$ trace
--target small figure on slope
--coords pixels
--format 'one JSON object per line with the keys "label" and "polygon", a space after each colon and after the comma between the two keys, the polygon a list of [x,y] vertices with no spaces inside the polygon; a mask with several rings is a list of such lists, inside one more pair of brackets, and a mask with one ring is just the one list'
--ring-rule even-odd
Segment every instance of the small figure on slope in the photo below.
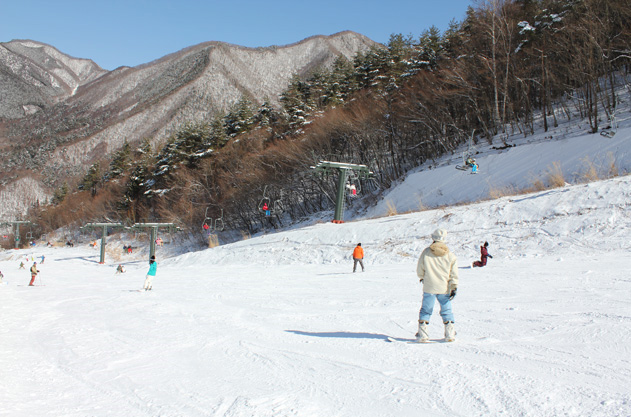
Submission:
{"label": "small figure on slope", "polygon": [[358,243],[354,250],[352,255],[354,263],[353,268],[353,272],[356,272],[356,269],[358,262],[362,268],[362,272],[366,271],[365,270],[363,262],[364,254],[363,248],[361,247],[361,243]]}
{"label": "small figure on slope", "polygon": [[152,288],[152,282],[153,278],[155,278],[157,267],[157,262],[155,261],[155,257],[156,256],[152,255],[149,262],[150,267],[147,273],[145,281],[144,286],[143,285],[144,290],[151,290]]}
{"label": "small figure on slope", "polygon": [[440,312],[445,328],[445,341],[450,342],[455,341],[454,317],[452,310],[451,301],[456,295],[458,283],[458,273],[457,258],[449,249],[445,243],[447,232],[443,229],[437,229],[431,235],[433,243],[422,252],[417,265],[417,274],[423,286],[423,297],[422,306],[419,313],[419,327],[416,336],[416,341],[425,343],[429,341],[428,327],[436,299],[439,301],[441,307]]}
{"label": "small figure on slope", "polygon": [[481,259],[482,260],[473,262],[472,266],[475,267],[481,267],[486,266],[487,262],[487,257],[492,259],[493,257],[488,252],[488,242],[485,242],[483,246],[480,247],[481,253]]}
{"label": "small figure on slope", "polygon": [[20,262],[19,269],[25,269],[25,265],[24,262]]}
{"label": "small figure on slope", "polygon": [[0,284],[4,283],[3,282],[4,275],[3,275],[1,271],[0,272]]}
{"label": "small figure on slope", "polygon": [[121,265],[123,264],[119,264],[116,270],[116,274],[123,273],[125,273],[125,268]]}
{"label": "small figure on slope", "polygon": [[30,269],[31,275],[31,280],[29,284],[29,286],[33,286],[37,275],[40,271],[37,268],[37,264],[35,261]]}

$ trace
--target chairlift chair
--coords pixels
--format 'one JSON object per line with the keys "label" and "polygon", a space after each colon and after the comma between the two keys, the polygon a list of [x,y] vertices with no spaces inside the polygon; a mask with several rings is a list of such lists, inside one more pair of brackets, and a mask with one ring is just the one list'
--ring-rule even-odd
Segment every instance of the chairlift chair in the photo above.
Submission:
{"label": "chairlift chair", "polygon": [[617,128],[618,128],[615,116],[615,111],[611,116],[610,120],[612,125],[600,131],[600,134],[605,137],[611,138],[614,137],[617,132]]}
{"label": "chairlift chair", "polygon": [[202,224],[203,229],[207,231],[209,234],[211,233],[223,231],[225,227],[223,219],[223,209],[221,209],[221,216],[215,219],[208,216],[208,209],[211,207],[206,207],[205,218]]}
{"label": "chairlift chair", "polygon": [[208,209],[211,207],[207,207],[205,211],[205,216],[204,220],[202,224],[202,228],[207,231],[209,231],[213,226],[213,219],[208,217]]}
{"label": "chairlift chair", "polygon": [[280,194],[279,199],[275,200],[274,201],[271,214],[277,215],[281,214],[285,211],[284,206],[282,202],[283,198],[283,190],[280,190]]}
{"label": "chairlift chair", "polygon": [[221,210],[221,216],[218,218],[214,220],[214,231],[217,232],[223,231],[225,227],[224,225],[223,216],[224,212],[222,208]]}
{"label": "chairlift chair", "polygon": [[270,197],[267,196],[267,185],[265,185],[263,193],[263,196],[258,205],[258,210],[262,213],[267,217],[271,216],[273,214],[272,211],[272,203]]}

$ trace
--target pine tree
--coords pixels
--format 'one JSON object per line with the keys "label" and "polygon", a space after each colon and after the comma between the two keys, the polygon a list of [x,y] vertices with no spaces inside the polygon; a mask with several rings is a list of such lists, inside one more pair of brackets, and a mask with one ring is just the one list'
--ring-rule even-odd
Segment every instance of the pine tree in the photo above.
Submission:
{"label": "pine tree", "polygon": [[96,194],[96,186],[100,183],[102,179],[100,171],[100,162],[95,162],[97,163],[92,164],[88,170],[88,171],[78,186],[78,189],[86,191],[89,190],[91,191],[93,195]]}
{"label": "pine tree", "polygon": [[68,182],[64,182],[61,187],[55,190],[52,197],[51,202],[53,205],[57,205],[63,202],[69,191],[69,187],[67,183]]}
{"label": "pine tree", "polygon": [[298,129],[305,125],[308,117],[312,108],[310,105],[310,95],[306,83],[301,80],[299,76],[296,73],[292,78],[289,87],[281,96],[280,100],[287,115],[289,125],[291,129]]}
{"label": "pine tree", "polygon": [[241,96],[239,100],[232,108],[228,114],[224,118],[224,124],[227,135],[233,137],[241,133],[248,131],[254,122],[253,117],[254,116],[253,107],[251,100],[245,96]]}
{"label": "pine tree", "polygon": [[129,168],[131,159],[131,147],[126,139],[123,145],[114,155],[112,161],[111,161],[108,174],[106,175],[106,179],[115,178],[120,176]]}

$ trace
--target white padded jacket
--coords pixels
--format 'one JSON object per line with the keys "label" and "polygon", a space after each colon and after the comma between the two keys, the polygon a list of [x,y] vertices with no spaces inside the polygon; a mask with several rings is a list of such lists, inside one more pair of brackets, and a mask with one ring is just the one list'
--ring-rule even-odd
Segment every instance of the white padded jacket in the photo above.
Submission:
{"label": "white padded jacket", "polygon": [[423,292],[434,294],[448,294],[453,290],[457,289],[458,283],[458,272],[457,259],[455,255],[451,253],[445,243],[441,242],[435,242],[424,250],[419,259],[417,266],[417,274],[419,278],[423,283]]}

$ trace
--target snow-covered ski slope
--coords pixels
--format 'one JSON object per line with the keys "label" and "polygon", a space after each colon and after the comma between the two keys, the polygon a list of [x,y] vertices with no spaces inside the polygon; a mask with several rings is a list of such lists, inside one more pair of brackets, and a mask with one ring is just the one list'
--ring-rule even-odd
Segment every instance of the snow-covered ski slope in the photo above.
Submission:
{"label": "snow-covered ski slope", "polygon": [[[0,252],[0,268],[8,284],[0,286],[0,416],[140,416],[338,416],[342,417],[423,416],[631,416],[631,175],[617,178],[463,205],[337,224],[325,222],[179,256],[166,256],[176,250],[167,246],[158,248],[158,272],[151,292],[139,292],[149,265],[140,255],[120,256],[128,272],[114,274],[118,260],[109,256],[105,265],[98,264],[100,250],[83,245],[72,248],[37,248]],[[527,184],[526,168],[539,175],[554,161],[561,161],[568,181],[586,156],[605,161],[610,151],[621,170],[629,169],[630,127],[622,126],[613,138],[568,132],[565,139],[526,143],[501,153],[480,149],[481,174],[473,175],[454,169],[455,161],[437,161],[433,169],[422,168],[386,194],[368,216],[394,205],[400,213],[420,205],[447,204],[460,193],[459,201],[485,198],[490,187]],[[415,274],[416,259],[437,227],[448,229],[448,244],[460,261],[460,286],[454,302],[457,342],[441,343],[443,327],[436,310],[430,324],[430,336],[439,343],[420,345],[387,342],[387,338],[412,339],[416,329],[422,289]],[[359,241],[365,249],[366,272],[352,274],[351,252]],[[486,268],[468,268],[486,239],[493,257]],[[28,287],[30,264],[46,255],[36,287]],[[24,260],[27,270],[17,269]]]}

